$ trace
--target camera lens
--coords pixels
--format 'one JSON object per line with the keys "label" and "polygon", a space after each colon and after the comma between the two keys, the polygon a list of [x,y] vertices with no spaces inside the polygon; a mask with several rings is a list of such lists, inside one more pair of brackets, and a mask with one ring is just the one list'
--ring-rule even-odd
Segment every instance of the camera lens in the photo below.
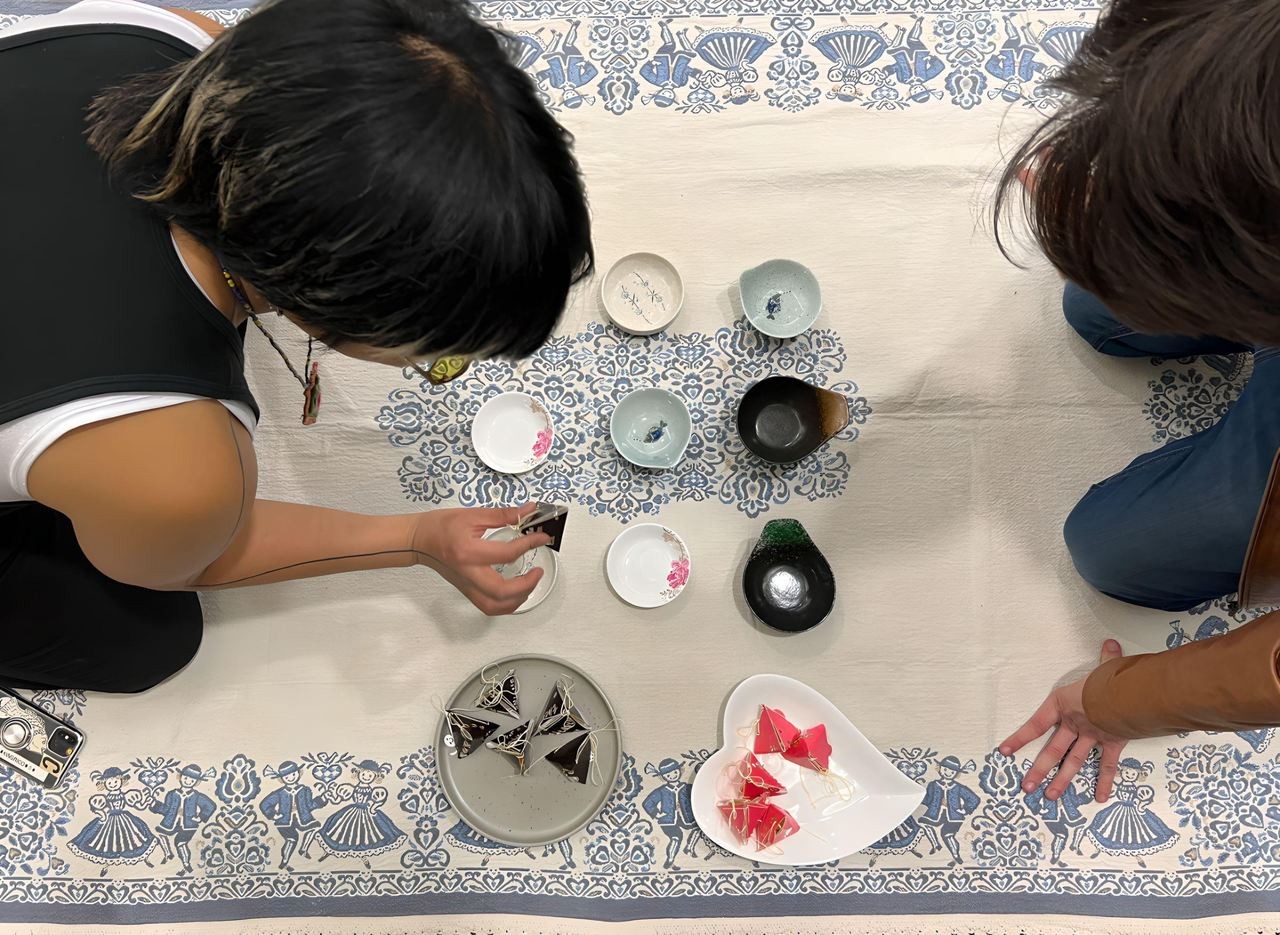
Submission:
{"label": "camera lens", "polygon": [[48,745],[48,750],[56,755],[65,757],[74,749],[77,736],[65,728],[59,728],[52,733]]}

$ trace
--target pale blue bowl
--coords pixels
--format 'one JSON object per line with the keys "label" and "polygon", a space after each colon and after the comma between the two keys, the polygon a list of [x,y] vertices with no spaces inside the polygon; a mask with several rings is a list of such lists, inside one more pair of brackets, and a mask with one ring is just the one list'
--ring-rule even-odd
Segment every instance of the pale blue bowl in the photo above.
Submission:
{"label": "pale blue bowl", "polygon": [[740,299],[744,313],[750,323],[763,334],[777,338],[789,338],[797,336],[812,326],[822,309],[821,291],[817,279],[808,268],[792,260],[775,259],[743,272],[739,279]]}
{"label": "pale blue bowl", "polygon": [[671,392],[658,388],[646,388],[632,392],[622,399],[614,410],[610,423],[610,434],[614,445],[623,458],[640,467],[658,469],[670,469],[680,462],[690,441],[692,427],[689,411],[681,399]]}

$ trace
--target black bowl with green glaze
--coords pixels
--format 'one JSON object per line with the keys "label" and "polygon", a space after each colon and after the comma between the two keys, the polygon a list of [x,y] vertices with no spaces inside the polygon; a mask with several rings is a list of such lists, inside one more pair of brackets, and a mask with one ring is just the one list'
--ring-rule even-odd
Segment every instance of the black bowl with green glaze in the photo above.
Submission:
{"label": "black bowl with green glaze", "polygon": [[736,425],[744,445],[762,460],[777,464],[790,464],[806,458],[849,424],[848,400],[842,395],[788,376],[774,376],[763,379],[749,388],[739,403],[736,415]]}
{"label": "black bowl with green glaze", "polygon": [[828,616],[834,604],[836,588],[833,572],[826,559],[796,519],[778,519],[767,523],[746,565],[743,575],[743,592],[752,613],[767,626],[783,632],[803,632],[817,626]]}

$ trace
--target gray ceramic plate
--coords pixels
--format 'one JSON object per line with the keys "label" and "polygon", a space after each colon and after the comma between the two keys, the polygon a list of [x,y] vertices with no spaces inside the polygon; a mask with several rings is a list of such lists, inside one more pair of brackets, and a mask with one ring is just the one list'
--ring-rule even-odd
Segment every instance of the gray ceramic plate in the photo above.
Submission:
{"label": "gray ceramic plate", "polygon": [[[573,680],[572,699],[590,728],[615,728],[597,733],[596,756],[600,785],[578,783],[565,776],[557,767],[543,759],[521,777],[509,757],[483,746],[460,760],[453,750],[452,737],[442,716],[436,735],[437,764],[444,794],[466,823],[481,834],[500,843],[522,848],[556,843],[581,829],[600,812],[613,790],[621,768],[622,746],[613,708],[600,687],[581,670],[562,660],[542,655],[518,655],[500,659],[484,668],[500,678],[513,668],[520,683],[520,720],[473,706],[483,684],[480,671],[470,676],[448,700],[447,708],[470,712],[500,725],[495,736],[541,714],[556,680],[565,675]],[[579,734],[560,734],[533,738],[530,744],[529,762],[536,761]]]}

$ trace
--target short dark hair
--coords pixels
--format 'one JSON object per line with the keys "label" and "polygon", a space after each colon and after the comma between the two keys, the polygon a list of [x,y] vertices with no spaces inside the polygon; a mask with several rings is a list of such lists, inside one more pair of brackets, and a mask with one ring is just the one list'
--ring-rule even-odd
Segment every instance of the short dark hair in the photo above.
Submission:
{"label": "short dark hair", "polygon": [[[1066,104],[1020,147],[1004,172],[995,206],[997,239],[1007,206],[1020,199],[1040,247],[1057,270],[1104,301],[1121,320],[1140,331],[1196,336],[1212,335],[1251,344],[1280,344],[1280,2],[1276,0],[1114,0],[1071,62],[1050,83],[1067,94]],[[1018,178],[1026,170],[1034,176],[1033,184],[1020,193]]]}
{"label": "short dark hair", "polygon": [[586,196],[569,135],[542,105],[532,82],[510,59],[507,36],[477,20],[464,0],[273,0],[218,38],[196,59],[104,92],[90,111],[90,143],[107,161],[115,181],[221,255],[230,269],[315,330],[325,343],[359,342],[420,355],[445,351],[521,356],[536,350],[554,329],[572,285],[590,272],[593,261]]}

